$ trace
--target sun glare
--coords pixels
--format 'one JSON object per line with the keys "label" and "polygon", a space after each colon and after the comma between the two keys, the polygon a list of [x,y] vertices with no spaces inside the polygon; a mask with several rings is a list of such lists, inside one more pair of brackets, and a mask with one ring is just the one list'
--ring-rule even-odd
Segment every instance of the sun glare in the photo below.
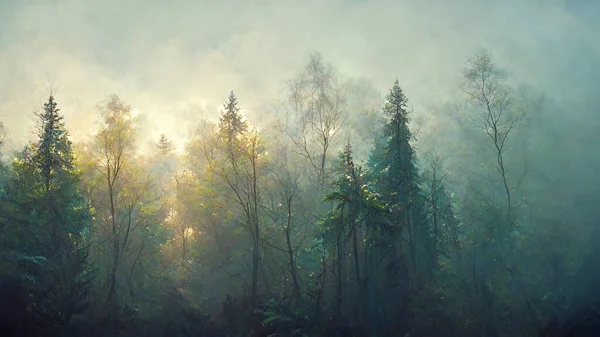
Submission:
{"label": "sun glare", "polygon": [[181,143],[176,146],[176,150],[175,150],[177,154],[181,155],[185,154],[185,144],[183,143]]}

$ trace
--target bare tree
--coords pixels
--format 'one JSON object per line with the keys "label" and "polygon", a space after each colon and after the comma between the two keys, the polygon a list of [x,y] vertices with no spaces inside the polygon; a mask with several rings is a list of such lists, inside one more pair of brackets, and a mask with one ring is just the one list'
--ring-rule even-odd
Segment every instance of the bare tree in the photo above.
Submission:
{"label": "bare tree", "polygon": [[526,109],[518,108],[512,97],[510,88],[506,83],[506,73],[496,66],[487,52],[481,51],[468,60],[467,66],[464,70],[460,87],[467,95],[467,100],[473,108],[477,109],[477,113],[473,116],[472,121],[476,126],[484,131],[492,145],[496,157],[494,167],[499,175],[506,195],[507,211],[507,219],[511,222],[513,201],[511,193],[512,187],[508,178],[507,167],[505,159],[505,154],[509,137],[519,125],[520,121],[525,117]]}
{"label": "bare tree", "polygon": [[290,108],[283,130],[295,145],[295,152],[305,158],[316,172],[318,184],[322,185],[325,179],[327,154],[336,136],[343,126],[346,103],[346,93],[333,67],[323,61],[322,55],[318,53],[312,53],[304,70],[299,76],[289,81],[287,86],[288,94],[287,100]]}
{"label": "bare tree", "polygon": [[426,199],[429,205],[433,228],[433,246],[431,252],[432,256],[431,257],[432,265],[437,265],[439,253],[440,229],[441,225],[440,212],[440,196],[441,198],[443,180],[447,174],[442,172],[443,160],[439,154],[434,152],[428,159],[428,167],[426,172],[429,177],[428,185],[429,189]]}
{"label": "bare tree", "polygon": [[123,247],[127,244],[127,240],[122,240],[121,235],[122,225],[119,220],[120,206],[117,199],[121,188],[120,181],[123,167],[125,166],[132,151],[135,137],[131,119],[131,108],[120,100],[117,96],[112,96],[105,106],[100,107],[104,119],[102,127],[95,138],[97,153],[97,163],[96,167],[105,180],[106,184],[106,192],[108,196],[108,202],[106,206],[108,213],[105,219],[108,223],[112,245],[112,264],[110,272],[109,290],[106,302],[108,304],[115,299],[117,272],[121,257]]}
{"label": "bare tree", "polygon": [[279,190],[277,198],[283,202],[278,203],[284,209],[283,226],[285,238],[285,248],[283,249],[287,256],[288,268],[292,282],[293,289],[291,298],[293,303],[297,303],[301,298],[301,292],[299,284],[299,279],[297,269],[297,264],[295,255],[298,248],[293,241],[293,236],[295,233],[299,216],[295,213],[298,209],[296,203],[299,198],[300,186],[300,175],[288,169],[286,169],[281,172],[274,170],[272,172]]}

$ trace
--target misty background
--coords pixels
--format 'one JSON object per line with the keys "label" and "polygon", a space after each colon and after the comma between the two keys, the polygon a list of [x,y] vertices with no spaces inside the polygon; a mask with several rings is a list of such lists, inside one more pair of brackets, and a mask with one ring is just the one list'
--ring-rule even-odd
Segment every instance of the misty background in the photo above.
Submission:
{"label": "misty background", "polygon": [[[303,70],[311,53],[318,52],[349,85],[348,125],[329,153],[335,154],[358,127],[368,124],[367,114],[381,109],[383,98],[396,78],[409,102],[419,167],[426,177],[426,165],[434,151],[444,159],[445,181],[459,216],[479,192],[498,197],[485,173],[487,142],[465,118],[470,112],[459,84],[468,57],[485,48],[499,68],[506,71],[519,103],[531,103],[525,119],[508,147],[510,176],[519,204],[536,214],[525,214],[519,221],[521,225],[539,226],[546,221],[561,228],[557,233],[568,233],[570,245],[579,247],[577,263],[586,264],[584,255],[594,250],[600,235],[596,229],[599,203],[600,141],[600,2],[590,0],[510,0],[506,1],[476,0],[371,0],[293,1],[289,0],[221,1],[98,1],[30,1],[0,0],[0,119],[6,132],[3,154],[8,158],[34,137],[35,111],[41,110],[51,82],[68,130],[75,144],[83,144],[98,131],[98,108],[114,93],[130,105],[139,122],[141,152],[149,151],[163,133],[182,155],[187,143],[203,138],[196,133],[200,120],[216,121],[228,94],[233,90],[250,125],[271,136],[277,120],[284,119],[282,104],[288,82]],[[352,144],[361,162],[366,159],[372,147],[370,124],[361,129]],[[581,271],[576,282],[593,284],[595,270]],[[476,210],[467,211],[473,218]]]}
{"label": "misty background", "polygon": [[543,95],[548,104],[532,122],[536,129],[553,133],[558,145],[556,160],[563,170],[555,177],[570,180],[569,199],[577,198],[577,204],[588,204],[596,186],[588,182],[594,179],[599,166],[598,144],[600,75],[600,20],[600,4],[590,0],[558,1],[365,1],[182,1],[175,5],[162,1],[25,1],[2,0],[0,6],[0,115],[7,132],[6,149],[10,152],[21,148],[31,137],[34,115],[46,97],[49,81],[53,81],[69,131],[76,142],[85,139],[93,131],[97,104],[114,92],[127,100],[142,119],[141,129],[147,146],[164,133],[181,149],[198,121],[204,118],[215,120],[227,94],[233,89],[242,103],[244,116],[254,125],[268,125],[264,113],[276,111],[273,107],[287,80],[300,71],[310,52],[317,51],[345,77],[361,78],[380,93],[384,93],[397,76],[417,118],[425,120],[419,128],[420,142],[438,131],[436,144],[461,143],[460,135],[447,125],[456,108],[444,106],[462,100],[458,82],[467,57],[481,48],[487,49],[499,67],[506,70],[513,86],[530,86],[536,95]]}
{"label": "misty background", "polygon": [[38,108],[46,95],[48,79],[56,83],[63,111],[74,138],[86,137],[93,125],[95,104],[113,92],[121,95],[147,117],[146,134],[154,140],[163,132],[179,143],[202,112],[214,117],[229,90],[234,90],[244,105],[246,115],[253,124],[260,121],[260,110],[269,105],[285,81],[302,67],[308,53],[317,50],[345,76],[366,78],[381,92],[385,92],[394,78],[398,77],[417,115],[441,118],[431,107],[457,96],[457,79],[466,57],[479,47],[488,48],[499,67],[507,70],[515,83],[531,85],[566,108],[563,118],[580,135],[582,126],[591,128],[598,125],[591,107],[600,86],[598,66],[600,24],[597,20],[600,6],[593,1],[309,1],[181,1],[176,5],[161,1],[23,1],[3,0],[0,4],[0,113],[10,136],[10,149],[19,148],[28,139],[33,120],[31,112]]}

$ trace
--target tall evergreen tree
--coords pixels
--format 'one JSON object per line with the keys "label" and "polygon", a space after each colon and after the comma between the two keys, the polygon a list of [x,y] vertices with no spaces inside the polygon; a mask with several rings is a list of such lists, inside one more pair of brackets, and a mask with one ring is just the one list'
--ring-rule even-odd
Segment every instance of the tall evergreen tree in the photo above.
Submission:
{"label": "tall evergreen tree", "polygon": [[7,235],[11,237],[11,248],[16,258],[16,267],[15,272],[24,274],[30,282],[27,285],[30,292],[33,310],[45,320],[52,323],[54,327],[44,327],[52,331],[57,328],[56,323],[63,324],[83,305],[83,297],[90,277],[87,261],[87,232],[91,217],[88,205],[79,189],[79,173],[76,169],[71,144],[63,120],[54,98],[51,94],[42,111],[38,114],[39,122],[38,140],[33,142],[17,155],[12,168],[12,178],[7,187],[6,196],[3,201],[4,215],[8,218]]}
{"label": "tall evergreen tree", "polygon": [[158,152],[161,156],[166,156],[170,154],[173,150],[173,145],[171,141],[167,138],[165,134],[161,134],[159,139],[156,145]]}
{"label": "tall evergreen tree", "polygon": [[261,267],[260,259],[261,251],[260,204],[260,186],[259,182],[263,169],[263,161],[261,154],[263,146],[260,138],[256,130],[248,131],[248,125],[241,115],[236,96],[231,92],[219,119],[216,157],[208,157],[209,168],[212,173],[219,177],[221,181],[233,195],[233,199],[241,208],[246,229],[250,232],[252,239],[252,269],[251,296],[254,301],[258,300],[259,290],[259,278]]}
{"label": "tall evergreen tree", "polygon": [[241,108],[238,106],[238,102],[236,97],[232,90],[227,101],[224,105],[224,109],[219,119],[219,134],[229,148],[229,150],[234,150],[235,146],[239,146],[240,139],[248,130],[248,126],[247,121],[244,121],[240,112]]}
{"label": "tall evergreen tree", "polygon": [[52,182],[63,174],[68,174],[73,171],[74,161],[70,141],[63,122],[63,116],[61,115],[53,96],[50,96],[48,102],[44,104],[44,108],[38,116],[40,124],[39,136],[39,140],[34,151],[33,161],[39,170],[44,181],[46,193],[50,194],[52,189],[57,187]]}
{"label": "tall evergreen tree", "polygon": [[424,211],[424,202],[419,185],[420,178],[416,163],[415,152],[411,144],[413,137],[408,125],[409,117],[408,101],[396,79],[387,97],[387,101],[383,110],[388,119],[385,129],[386,142],[381,149],[375,149],[370,160],[378,192],[387,203],[392,214],[394,224],[392,228],[407,235],[407,239],[411,266],[414,274],[417,268],[417,239],[423,236],[426,231],[426,217]]}
{"label": "tall evergreen tree", "polygon": [[[380,286],[372,289],[379,296],[386,315],[375,316],[378,333],[382,335],[392,335],[395,330],[410,323],[395,319],[406,315],[411,296],[425,283],[420,281],[431,259],[430,248],[430,237],[423,194],[420,188],[420,178],[416,162],[415,152],[411,144],[413,137],[409,127],[409,114],[408,101],[396,79],[387,97],[383,110],[386,120],[383,140],[377,143],[369,158],[370,180],[381,199],[386,205],[386,215],[369,218],[369,227],[374,228],[373,245],[378,248],[377,255],[380,259],[382,266],[373,277]],[[391,296],[400,300],[392,302],[387,299]]]}

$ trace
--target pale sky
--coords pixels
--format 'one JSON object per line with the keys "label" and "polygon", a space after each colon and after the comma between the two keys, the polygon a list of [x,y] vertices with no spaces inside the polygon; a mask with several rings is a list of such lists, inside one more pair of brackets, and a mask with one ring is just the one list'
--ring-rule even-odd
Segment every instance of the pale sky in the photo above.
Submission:
{"label": "pale sky", "polygon": [[600,95],[600,2],[589,0],[506,0],[302,0],[184,0],[180,1],[138,0],[0,0],[0,116],[9,134],[9,147],[18,148],[31,136],[32,112],[46,97],[47,82],[51,78],[58,88],[57,99],[71,134],[76,138],[89,134],[96,116],[95,104],[116,92],[145,118],[144,127],[148,137],[156,140],[161,132],[178,142],[185,138],[189,127],[204,114],[214,116],[231,89],[235,91],[251,123],[258,123],[264,107],[275,98],[285,80],[299,72],[311,51],[318,51],[345,76],[368,78],[384,95],[397,76],[416,113],[427,114],[427,107],[455,96],[457,81],[466,58],[479,48],[487,48],[500,66],[508,70],[516,83],[526,83],[566,104],[581,104],[572,118],[597,121],[600,112],[587,110],[584,97]]}

